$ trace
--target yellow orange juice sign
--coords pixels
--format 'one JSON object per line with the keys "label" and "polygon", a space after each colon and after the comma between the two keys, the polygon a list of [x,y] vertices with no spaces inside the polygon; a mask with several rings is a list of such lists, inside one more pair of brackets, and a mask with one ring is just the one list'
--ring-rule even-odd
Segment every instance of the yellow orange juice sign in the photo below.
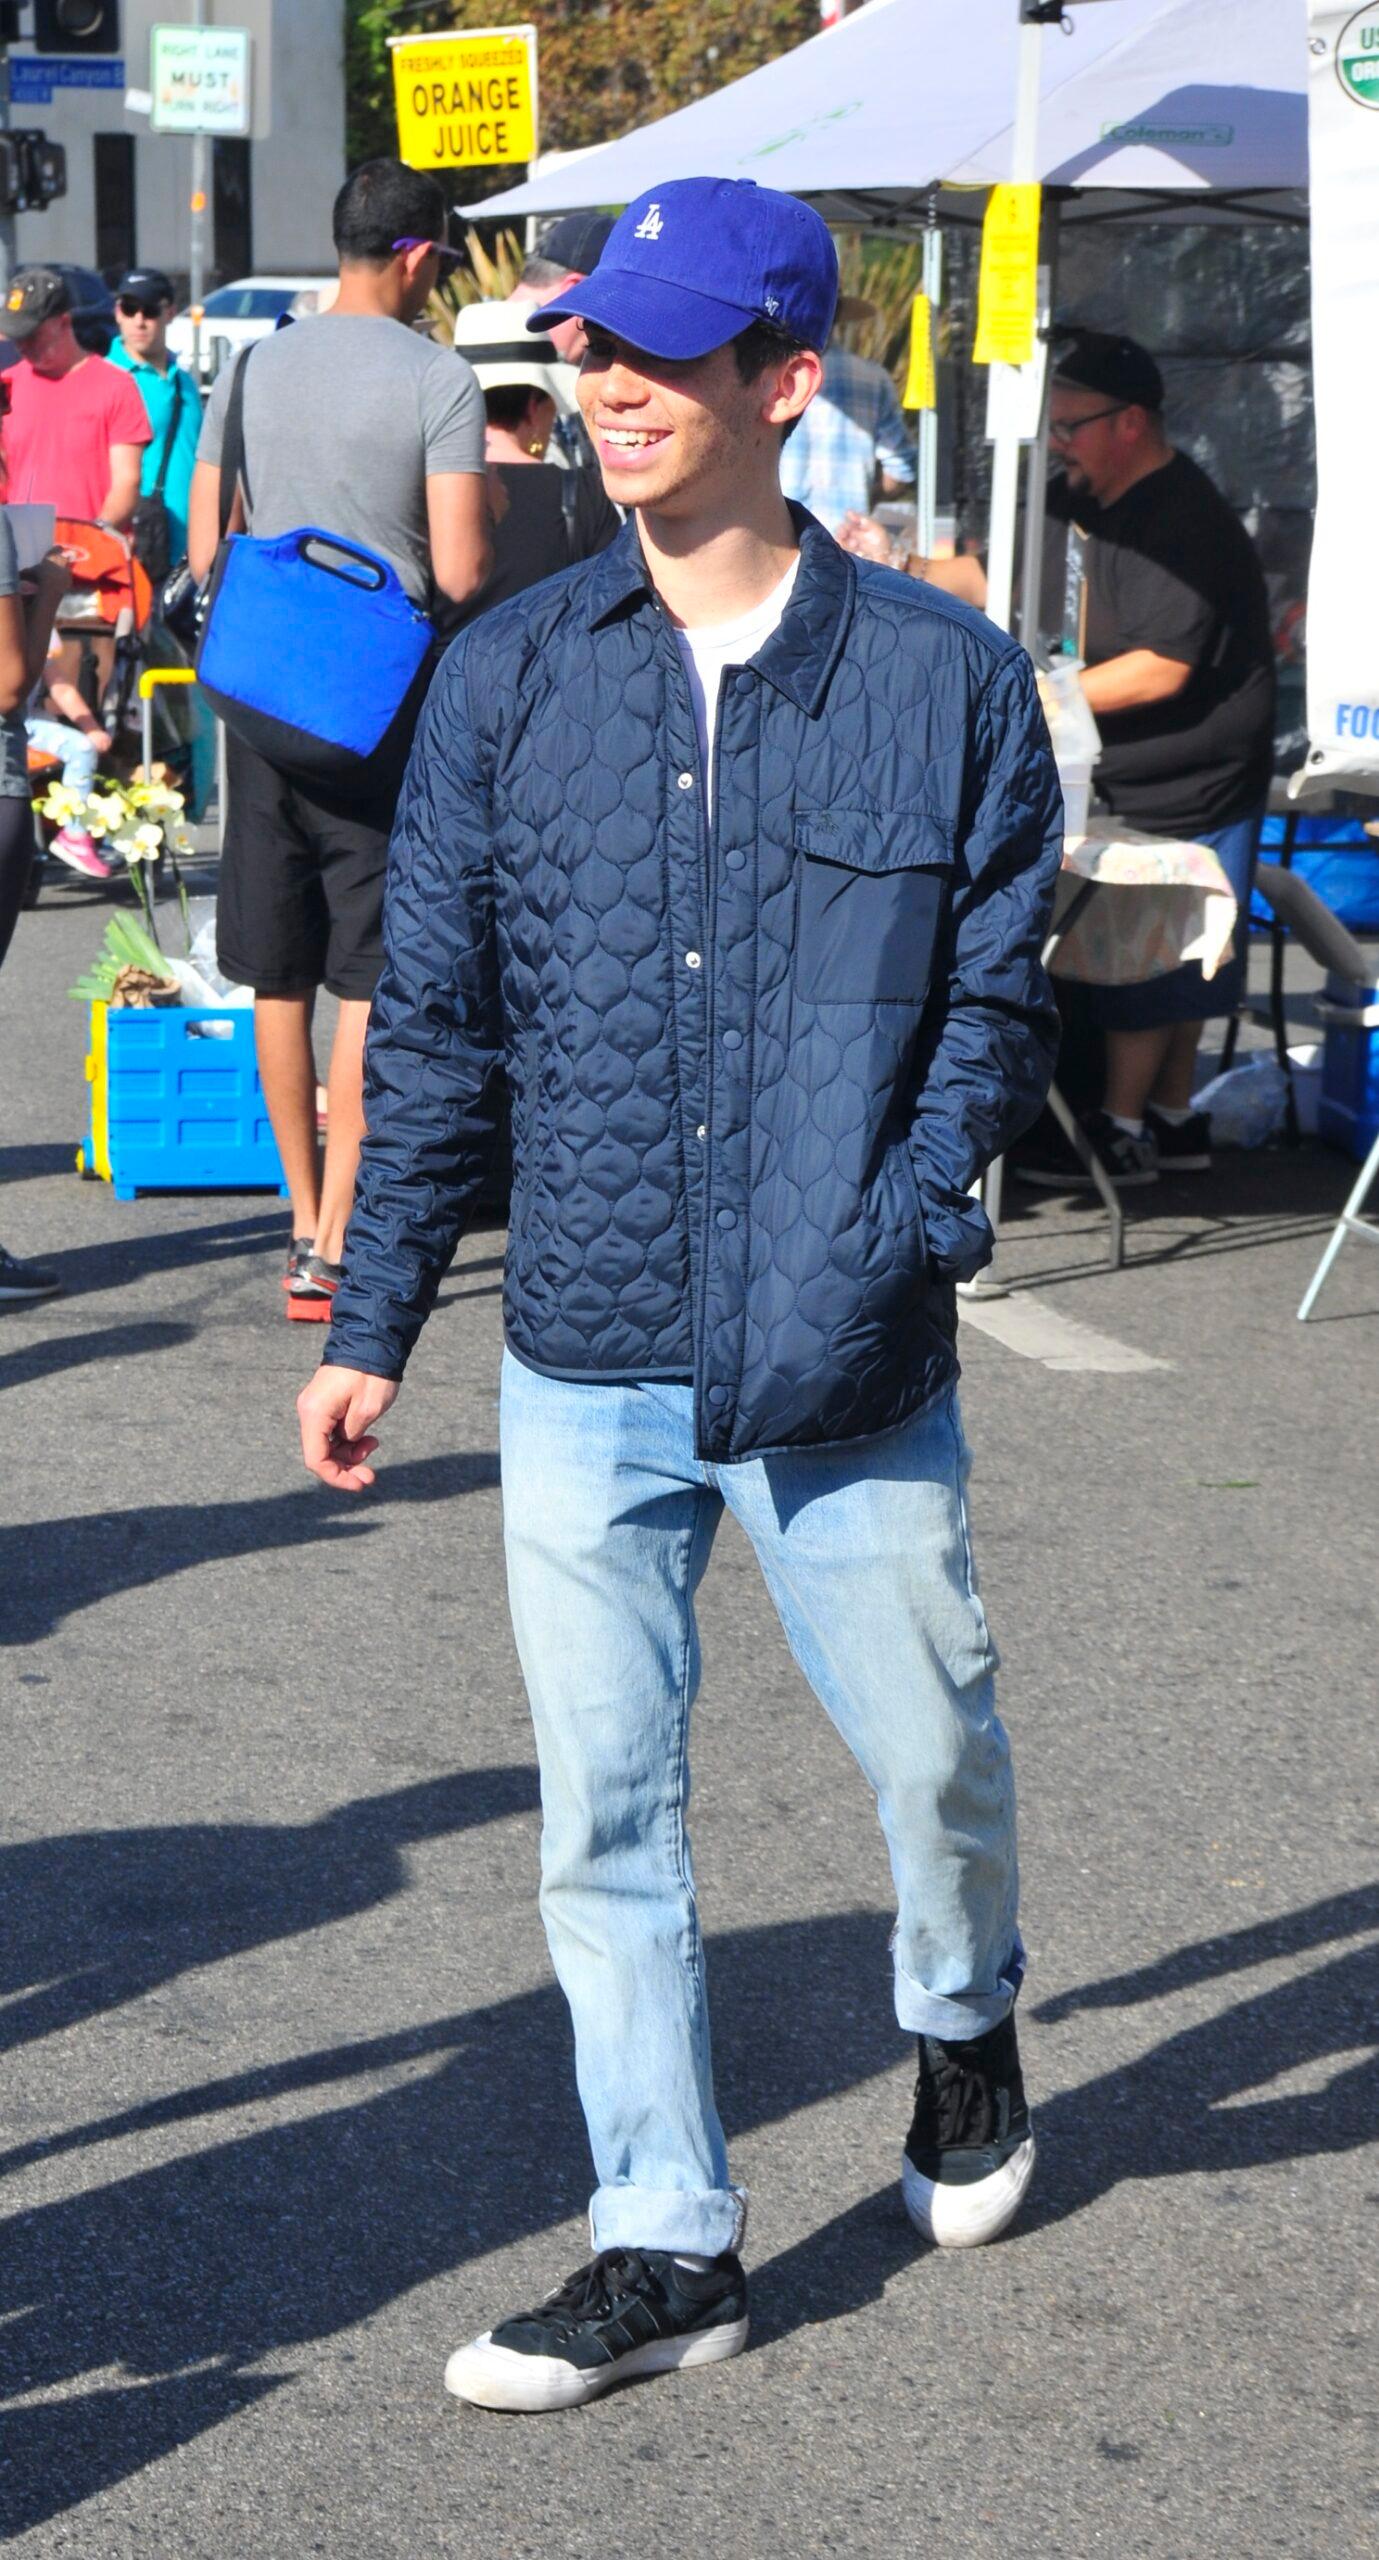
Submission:
{"label": "yellow orange juice sign", "polygon": [[529,162],[537,150],[537,40],[535,27],[529,25],[435,36],[409,35],[390,39],[400,156],[407,165],[426,170]]}

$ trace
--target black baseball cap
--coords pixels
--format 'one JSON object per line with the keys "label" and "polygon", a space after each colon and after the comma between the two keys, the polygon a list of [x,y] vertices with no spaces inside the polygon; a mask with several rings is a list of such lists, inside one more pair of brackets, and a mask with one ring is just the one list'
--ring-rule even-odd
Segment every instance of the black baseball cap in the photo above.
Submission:
{"label": "black baseball cap", "polygon": [[162,270],[135,268],[124,274],[117,288],[117,299],[128,299],[151,303],[174,302],[176,298],[171,278]]}
{"label": "black baseball cap", "polygon": [[536,255],[572,274],[588,276],[597,264],[614,226],[614,216],[594,211],[586,211],[562,216],[551,224],[538,243]]}
{"label": "black baseball cap", "polygon": [[1159,367],[1145,348],[1128,336],[1078,328],[1064,334],[1064,343],[1054,359],[1053,379],[1056,383],[1093,392],[1112,402],[1140,405],[1153,412],[1162,408],[1165,390]]}
{"label": "black baseball cap", "polygon": [[54,269],[40,265],[17,268],[0,309],[0,333],[18,344],[24,344],[49,319],[71,311],[73,306],[70,290],[64,277]]}

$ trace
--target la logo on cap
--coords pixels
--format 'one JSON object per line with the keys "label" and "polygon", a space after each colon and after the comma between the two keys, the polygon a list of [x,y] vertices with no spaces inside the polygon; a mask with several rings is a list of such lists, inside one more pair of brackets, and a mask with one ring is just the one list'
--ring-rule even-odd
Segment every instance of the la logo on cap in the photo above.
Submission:
{"label": "la logo on cap", "polygon": [[639,239],[658,240],[662,234],[663,226],[658,202],[653,201],[637,226],[633,236]]}

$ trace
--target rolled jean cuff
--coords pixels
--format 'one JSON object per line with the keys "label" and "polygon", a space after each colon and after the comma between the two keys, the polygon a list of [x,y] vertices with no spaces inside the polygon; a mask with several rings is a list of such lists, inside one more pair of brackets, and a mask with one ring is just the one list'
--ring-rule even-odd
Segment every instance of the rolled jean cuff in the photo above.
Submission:
{"label": "rolled jean cuff", "polygon": [[747,2197],[745,2189],[657,2191],[623,2183],[599,2188],[591,2200],[589,2215],[591,2243],[596,2253],[615,2247],[659,2249],[714,2257],[739,2250],[745,2232]]}
{"label": "rolled jean cuff", "polygon": [[1018,1936],[993,1993],[974,1993],[951,1997],[933,1993],[906,1971],[895,1957],[895,2000],[897,2020],[903,2032],[951,2041],[968,2041],[986,2034],[1009,2013],[1019,1992],[1025,1969],[1025,1952]]}

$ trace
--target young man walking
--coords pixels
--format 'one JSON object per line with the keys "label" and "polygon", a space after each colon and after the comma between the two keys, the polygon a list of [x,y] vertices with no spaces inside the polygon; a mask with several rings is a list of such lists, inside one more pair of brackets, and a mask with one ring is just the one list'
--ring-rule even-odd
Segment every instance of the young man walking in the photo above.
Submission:
{"label": "young man walking", "polygon": [[[390,563],[410,598],[439,620],[480,590],[492,560],[482,395],[467,363],[413,329],[439,277],[447,206],[439,181],[386,158],[360,165],[343,184],[332,213],[341,284],[331,310],[268,337],[220,375],[206,413],[191,490],[189,560],[198,579],[209,573],[222,531],[221,465],[233,381],[242,367],[243,467],[227,527],[271,538],[307,524],[367,548]],[[362,1137],[362,1046],[382,957],[381,922],[388,839],[399,783],[392,764],[340,796],[295,780],[230,732],[228,747],[229,803],[217,914],[219,963],[227,976],[254,989],[256,1046],[266,1102],[291,1198],[292,1230],[284,1283],[290,1315],[328,1319]],[[321,985],[341,1003],[329,1070],[325,1163],[318,1146],[312,1015]],[[291,632],[266,633],[265,644],[291,648]]]}
{"label": "young man walking", "polygon": [[994,2237],[1018,2206],[1034,2160],[1011,2013],[1021,1974],[1010,1752],[993,1702],[994,1655],[971,1573],[952,1285],[987,1259],[990,1233],[969,1186],[1040,1105],[1056,1023],[1039,957],[1062,836],[1059,787],[1025,655],[966,608],[850,557],[779,494],[780,442],[817,388],[838,285],[830,236],[809,207],[740,182],[690,180],[631,205],[590,278],[537,319],[577,312],[589,331],[579,396],[609,491],[632,515],[610,551],[483,618],[449,652],[419,733],[394,837],[384,973],[369,1042],[369,1133],[325,1362],[299,1400],[306,1463],[329,1483],[356,1489],[487,1162],[501,1071],[512,1086],[515,1165],[500,1431],[511,1603],[542,1763],[544,1922],[575,2027],[579,2081],[596,2167],[591,2261],[541,2305],[455,2352],[446,2383],[476,2404],[537,2411],[585,2401],[626,2375],[721,2359],[746,2341],[743,2216],[713,2098],[703,1964],[685,1822],[688,1718],[699,1675],[694,1600],[725,1505],[746,1527],[796,1658],[875,1788],[896,1882],[895,1997],[900,2026],[919,2037],[919,2090],[903,2164],[904,2202],[926,2236],[960,2246]]}

